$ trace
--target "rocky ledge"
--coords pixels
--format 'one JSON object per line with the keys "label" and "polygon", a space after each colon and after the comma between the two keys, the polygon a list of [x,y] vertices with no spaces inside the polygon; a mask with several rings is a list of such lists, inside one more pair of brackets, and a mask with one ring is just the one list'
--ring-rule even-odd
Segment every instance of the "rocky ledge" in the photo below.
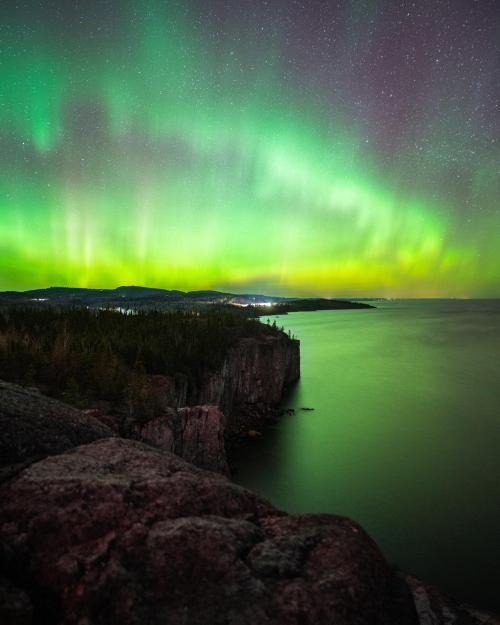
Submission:
{"label": "rocky ledge", "polygon": [[217,406],[204,405],[183,408],[176,410],[168,410],[160,417],[136,426],[135,431],[138,439],[156,447],[172,452],[198,467],[225,474],[229,474],[229,469],[226,458],[224,438],[224,416]]}
{"label": "rocky ledge", "polygon": [[257,338],[243,338],[229,349],[220,369],[216,371],[205,370],[196,379],[181,375],[172,376],[160,375],[150,376],[150,388],[160,414],[140,422],[107,414],[98,409],[86,411],[90,415],[113,429],[115,433],[127,438],[131,437],[173,452],[199,467],[224,473],[229,472],[226,456],[225,441],[238,439],[260,425],[262,421],[279,413],[278,407],[286,388],[298,380],[300,376],[300,341],[290,338],[281,331]]}
{"label": "rocky ledge", "polygon": [[216,371],[205,370],[196,380],[183,375],[169,376],[156,375],[151,378],[158,403],[166,407],[179,408],[187,406],[206,405],[217,405],[226,417],[226,426],[229,431],[239,431],[248,418],[263,418],[278,405],[286,388],[300,378],[300,341],[290,338],[282,332],[255,338],[243,338],[229,349],[221,367]]}
{"label": "rocky ledge", "polygon": [[355,521],[331,515],[288,515],[220,475],[200,470],[173,455],[130,440],[109,437],[34,463],[0,486],[0,621],[2,625],[47,623],[65,625],[178,625],[458,625],[499,624],[495,620],[442,599],[417,580],[404,577],[388,565],[375,544]]}
{"label": "rocky ledge", "polygon": [[234,347],[230,348],[221,371],[214,375],[206,375],[195,404],[218,404],[228,420],[227,429],[239,430],[239,417],[265,415],[268,409],[278,405],[286,388],[298,380],[300,376],[300,342],[280,332],[275,336],[269,336],[259,339],[241,339]]}
{"label": "rocky ledge", "polygon": [[[0,481],[7,479],[28,465],[49,455],[57,454],[74,447],[100,439],[118,436],[121,428],[113,418],[96,410],[81,411],[62,402],[42,395],[36,390],[0,381]],[[167,406],[161,416],[143,423],[135,423],[128,428],[127,436],[174,453],[199,467],[225,474],[229,473],[224,446],[224,426],[225,418],[217,406],[196,406],[174,409]]]}
{"label": "rocky ledge", "polygon": [[183,376],[172,377],[157,375],[151,379],[157,401],[164,413],[156,418],[131,430],[123,427],[117,430],[123,434],[137,434],[139,439],[177,454],[200,467],[225,473],[229,472],[224,441],[231,435],[246,433],[268,416],[275,415],[286,388],[298,380],[300,376],[300,341],[290,338],[281,331],[269,336],[240,339],[229,351],[219,371],[205,371],[197,381]]}

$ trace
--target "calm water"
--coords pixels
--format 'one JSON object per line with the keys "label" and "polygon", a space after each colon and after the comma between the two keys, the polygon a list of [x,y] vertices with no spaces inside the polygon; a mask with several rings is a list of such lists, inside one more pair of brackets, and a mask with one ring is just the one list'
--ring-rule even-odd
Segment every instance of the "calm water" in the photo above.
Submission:
{"label": "calm water", "polygon": [[[500,301],[423,301],[384,302],[375,310],[331,311],[289,314],[275,319],[301,340],[302,378],[284,405],[297,409],[294,415],[283,417],[277,425],[264,430],[264,438],[250,441],[239,455],[237,481],[271,500],[275,505],[290,511],[324,511],[350,516],[362,524],[382,548],[388,560],[436,584],[456,596],[500,612]],[[301,407],[315,407],[314,412],[301,411]]]}

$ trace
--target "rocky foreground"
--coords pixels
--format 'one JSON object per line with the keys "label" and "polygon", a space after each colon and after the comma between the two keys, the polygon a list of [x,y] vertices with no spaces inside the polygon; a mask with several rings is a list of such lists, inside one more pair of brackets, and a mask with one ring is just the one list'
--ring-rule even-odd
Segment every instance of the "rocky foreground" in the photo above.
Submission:
{"label": "rocky foreground", "polygon": [[[499,625],[499,620],[455,603],[417,579],[397,571],[385,561],[377,546],[353,520],[331,515],[289,515],[220,474],[200,469],[169,452],[138,441],[122,439],[93,418],[29,390],[24,404],[22,388],[0,384],[1,459],[3,466],[0,488],[0,625],[133,625]],[[185,429],[191,427],[189,414],[180,412],[174,416]],[[199,407],[193,418],[208,422],[210,408]],[[199,455],[204,436],[191,439],[191,453]]]}

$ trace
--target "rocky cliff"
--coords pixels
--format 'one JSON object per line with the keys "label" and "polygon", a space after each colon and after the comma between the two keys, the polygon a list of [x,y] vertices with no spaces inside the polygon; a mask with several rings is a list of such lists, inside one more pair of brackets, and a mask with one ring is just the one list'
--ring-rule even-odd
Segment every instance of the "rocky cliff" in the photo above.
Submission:
{"label": "rocky cliff", "polygon": [[291,339],[282,332],[262,337],[240,339],[228,352],[219,371],[204,370],[197,379],[182,375],[172,376],[156,375],[150,377],[150,390],[159,414],[148,419],[131,420],[127,419],[117,420],[96,410],[87,412],[113,428],[122,436],[134,438],[173,452],[199,467],[224,473],[229,473],[225,450],[225,438],[228,434],[248,431],[255,423],[269,415],[274,414],[287,386],[298,380],[300,373],[300,358],[299,341]]}
{"label": "rocky cliff", "polygon": [[120,432],[130,434],[141,440],[175,453],[200,467],[225,473],[229,472],[226,456],[224,440],[228,434],[246,431],[258,421],[275,412],[287,386],[297,381],[300,376],[300,342],[280,332],[275,334],[261,337],[240,339],[228,352],[221,368],[217,371],[204,371],[197,380],[180,375],[173,377],[157,375],[152,377],[153,390],[157,403],[164,413],[146,423],[130,428],[121,428]]}
{"label": "rocky cliff", "polygon": [[224,416],[217,406],[209,405],[182,408],[177,410],[167,409],[163,415],[135,427],[135,432],[138,439],[144,442],[167,451],[170,451],[201,468],[226,474],[229,473],[225,450],[224,437]]}
{"label": "rocky cliff", "polygon": [[0,486],[0,621],[3,625],[49,623],[56,625],[309,625],[498,625],[497,620],[453,603],[413,578],[406,578],[387,564],[377,547],[359,525],[346,518],[321,514],[289,515],[222,476],[198,469],[173,455],[130,440],[108,438],[39,461]]}
{"label": "rocky cliff", "polygon": [[[14,474],[30,463],[80,445],[104,438],[118,436],[121,428],[117,420],[97,410],[81,411],[55,399],[44,396],[36,390],[0,381],[0,481]],[[194,406],[178,409],[165,406],[164,413],[157,418],[143,423],[136,423],[129,427],[127,432],[129,436],[174,453],[201,468],[229,474],[224,445],[224,416],[216,406]]]}
{"label": "rocky cliff", "polygon": [[256,338],[242,338],[229,350],[221,368],[217,371],[204,371],[198,379],[189,379],[185,376],[179,375],[174,378],[166,376],[154,376],[154,381],[162,402],[166,406],[178,407],[201,405],[217,405],[226,417],[226,429],[231,430],[239,430],[241,417],[263,417],[280,402],[286,387],[300,378],[300,342],[287,336],[283,333]]}
{"label": "rocky cliff", "polygon": [[275,406],[280,402],[286,387],[300,378],[300,342],[289,338],[283,334],[258,339],[241,339],[236,346],[230,349],[220,372],[207,376],[198,392],[198,403],[218,404],[227,416],[229,428],[237,424],[238,415],[265,413],[267,408]]}

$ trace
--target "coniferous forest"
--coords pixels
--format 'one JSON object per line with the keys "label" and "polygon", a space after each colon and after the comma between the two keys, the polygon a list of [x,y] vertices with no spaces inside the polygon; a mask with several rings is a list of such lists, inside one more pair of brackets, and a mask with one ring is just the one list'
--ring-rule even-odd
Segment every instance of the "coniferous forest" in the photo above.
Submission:
{"label": "coniferous forest", "polygon": [[146,384],[148,376],[154,374],[172,375],[183,374],[195,380],[203,371],[213,370],[220,366],[229,347],[241,337],[259,336],[275,332],[275,328],[222,309],[162,312],[154,311],[142,311],[126,314],[111,310],[90,310],[83,308],[7,308],[0,311],[0,379],[41,388],[43,392],[81,407],[87,406],[95,400],[106,400],[120,403]]}

